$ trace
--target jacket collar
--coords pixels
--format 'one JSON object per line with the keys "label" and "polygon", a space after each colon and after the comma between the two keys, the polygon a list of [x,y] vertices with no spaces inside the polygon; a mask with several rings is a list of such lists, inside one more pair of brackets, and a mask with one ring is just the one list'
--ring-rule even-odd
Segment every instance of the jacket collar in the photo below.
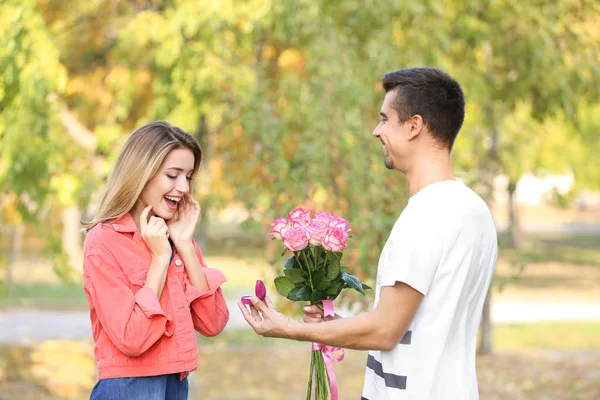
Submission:
{"label": "jacket collar", "polygon": [[111,224],[114,230],[118,232],[133,233],[138,231],[137,227],[130,213],[126,213],[125,215],[112,221]]}

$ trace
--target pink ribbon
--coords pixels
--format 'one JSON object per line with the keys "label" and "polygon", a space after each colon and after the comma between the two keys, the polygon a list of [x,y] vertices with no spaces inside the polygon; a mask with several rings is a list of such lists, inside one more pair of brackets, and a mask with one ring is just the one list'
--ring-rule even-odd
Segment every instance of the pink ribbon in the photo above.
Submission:
{"label": "pink ribbon", "polygon": [[[312,350],[315,351],[321,350],[328,374],[330,383],[331,400],[338,400],[338,393],[337,382],[333,366],[332,361],[339,362],[343,360],[344,356],[344,349],[337,347],[332,347],[313,342],[312,345]],[[332,300],[323,300],[324,316],[335,316],[334,308]],[[339,356],[334,354],[339,351]]]}

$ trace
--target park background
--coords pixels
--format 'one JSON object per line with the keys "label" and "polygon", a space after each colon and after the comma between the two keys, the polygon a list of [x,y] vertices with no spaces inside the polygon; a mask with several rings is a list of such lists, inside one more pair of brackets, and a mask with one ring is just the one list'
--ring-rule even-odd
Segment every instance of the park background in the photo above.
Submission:
{"label": "park background", "polygon": [[[191,376],[190,399],[304,399],[311,345],[261,338],[249,332],[234,302],[242,295],[252,293],[256,279],[265,279],[271,296],[276,294],[271,281],[282,267],[281,249],[265,237],[269,222],[298,206],[340,214],[349,220],[354,233],[344,257],[351,272],[372,285],[379,251],[409,196],[402,175],[385,170],[379,142],[371,137],[384,95],[379,79],[387,72],[404,67],[433,66],[446,70],[462,84],[467,100],[467,118],[452,152],[458,176],[488,201],[497,224],[501,251],[480,334],[478,371],[481,399],[600,399],[600,169],[600,2],[582,0],[536,1],[501,0],[376,1],[274,0],[0,0],[0,399],[87,399],[96,377],[86,299],[81,285],[82,233],[79,221],[92,216],[118,149],[133,129],[150,120],[165,119],[198,137],[205,155],[194,193],[203,210],[196,237],[209,265],[221,269],[229,280],[224,286],[232,318],[224,333],[212,339],[199,337],[200,368]],[[342,399],[359,399],[367,353],[347,351],[345,360],[336,365]],[[336,301],[336,307],[347,315],[368,310],[374,298],[371,292],[365,297],[352,293]],[[279,308],[298,318],[298,308],[279,298]]]}

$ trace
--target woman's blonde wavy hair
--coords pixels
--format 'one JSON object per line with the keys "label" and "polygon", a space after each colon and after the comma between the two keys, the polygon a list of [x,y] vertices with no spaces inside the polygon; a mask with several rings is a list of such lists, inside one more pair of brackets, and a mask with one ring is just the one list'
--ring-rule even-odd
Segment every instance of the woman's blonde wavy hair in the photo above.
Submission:
{"label": "woman's blonde wavy hair", "polygon": [[190,191],[198,171],[202,156],[200,144],[193,136],[174,126],[164,121],[155,121],[144,125],[135,130],[128,138],[119,152],[113,169],[107,180],[107,185],[100,205],[92,220],[82,223],[86,232],[98,224],[122,217],[133,209],[148,181],[155,176],[165,158],[174,149],[189,149],[194,154],[194,168],[190,185]]}

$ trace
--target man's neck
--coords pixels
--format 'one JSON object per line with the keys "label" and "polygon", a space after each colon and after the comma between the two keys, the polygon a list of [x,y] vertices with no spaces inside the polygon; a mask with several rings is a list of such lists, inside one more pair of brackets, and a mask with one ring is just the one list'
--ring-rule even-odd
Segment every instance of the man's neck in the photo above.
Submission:
{"label": "man's neck", "polygon": [[446,152],[433,152],[419,157],[419,158],[412,167],[405,175],[409,189],[409,195],[412,197],[422,189],[434,183],[456,179],[454,175],[450,154]]}

